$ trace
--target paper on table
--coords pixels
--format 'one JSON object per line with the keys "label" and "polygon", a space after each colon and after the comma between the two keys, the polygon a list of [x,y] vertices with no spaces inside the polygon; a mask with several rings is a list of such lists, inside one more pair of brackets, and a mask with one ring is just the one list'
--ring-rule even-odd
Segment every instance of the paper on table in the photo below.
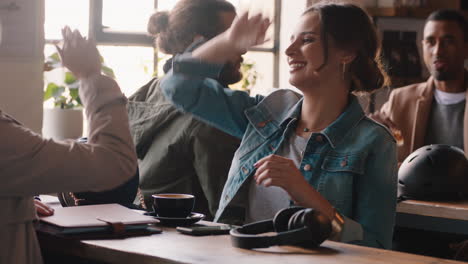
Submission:
{"label": "paper on table", "polygon": [[40,220],[47,223],[62,227],[84,227],[105,226],[109,224],[101,220],[104,220],[108,222],[120,222],[126,225],[137,224],[143,224],[147,223],[149,224],[158,222],[158,220],[150,216],[145,216],[118,204],[104,204],[102,205],[92,205],[60,208],[56,208],[53,216],[40,217]]}

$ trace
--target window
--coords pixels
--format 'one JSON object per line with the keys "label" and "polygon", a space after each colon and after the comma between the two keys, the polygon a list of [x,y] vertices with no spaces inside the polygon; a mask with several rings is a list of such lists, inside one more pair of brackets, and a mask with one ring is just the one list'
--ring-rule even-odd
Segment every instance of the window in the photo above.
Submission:
{"label": "window", "polygon": [[[152,78],[154,70],[154,50],[151,43],[151,38],[147,37],[142,30],[139,34],[146,38],[146,43],[123,43],[122,41],[108,42],[98,42],[98,48],[107,66],[113,69],[117,81],[126,95],[130,95],[137,89],[146,83]],[[46,42],[44,53],[46,58],[56,51],[53,43],[61,39],[61,30],[65,25],[69,25],[73,29],[78,29],[84,35],[88,35],[90,17],[90,1],[58,0],[45,0],[45,34]],[[130,26],[138,25],[143,31],[147,27],[139,25],[146,19],[140,14],[141,10],[148,9],[148,16],[153,12],[153,7],[147,5],[148,1],[136,1],[132,6],[133,13],[127,13],[125,17],[122,21],[132,21],[127,28],[123,27],[122,30],[126,30],[130,32],[136,31],[136,26],[133,28]],[[114,23],[120,21],[116,18],[122,17],[122,13],[118,11],[126,10],[123,6],[124,1],[113,0],[112,3],[117,8],[113,11],[116,15],[104,14],[105,21]],[[52,81],[60,82],[60,74],[53,71],[45,74],[45,83]],[[139,19],[141,20],[140,24],[135,23]]]}
{"label": "window", "polygon": [[[107,66],[113,69],[117,80],[126,95],[130,95],[151,79],[156,72],[162,73],[160,69],[169,56],[158,52],[154,48],[153,39],[146,34],[146,28],[148,19],[155,10],[170,10],[178,0],[150,1],[102,0],[81,1],[67,0],[45,0],[46,15],[45,28],[46,43],[45,52],[46,57],[55,52],[52,43],[61,38],[60,30],[65,24],[78,29],[85,35],[89,35],[94,36],[98,44],[98,48]],[[253,49],[244,56],[245,63],[253,63],[258,76],[257,84],[252,88],[252,94],[267,93],[269,88],[278,86],[278,63],[279,29],[277,25],[280,20],[280,0],[266,0],[262,1],[248,0],[229,0],[240,10],[248,8],[252,10],[261,10],[275,18],[270,30],[271,41]],[[238,87],[242,84],[237,84],[232,87]]]}

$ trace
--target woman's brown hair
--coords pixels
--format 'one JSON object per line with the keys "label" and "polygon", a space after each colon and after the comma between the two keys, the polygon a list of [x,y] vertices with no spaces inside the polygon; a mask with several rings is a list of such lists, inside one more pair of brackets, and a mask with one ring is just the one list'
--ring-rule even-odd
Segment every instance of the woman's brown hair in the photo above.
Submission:
{"label": "woman's brown hair", "polygon": [[319,16],[321,23],[321,38],[323,42],[325,60],[322,66],[326,65],[328,58],[328,50],[329,44],[328,37],[331,37],[335,46],[340,49],[351,50],[356,53],[356,58],[350,63],[349,70],[353,83],[351,90],[353,92],[371,92],[389,84],[389,80],[388,76],[382,67],[380,54],[381,46],[380,40],[373,24],[367,13],[359,7],[352,4],[342,3],[332,3],[320,2],[306,9],[303,15],[312,12],[316,12]]}
{"label": "woman's brown hair", "polygon": [[230,3],[224,0],[179,0],[171,11],[163,11],[154,13],[150,18],[147,29],[149,33],[157,37],[157,44],[160,50],[167,54],[173,54],[182,53],[192,43],[195,36],[200,35],[208,39],[220,34],[223,27],[221,20],[220,12],[235,12],[235,7]]}

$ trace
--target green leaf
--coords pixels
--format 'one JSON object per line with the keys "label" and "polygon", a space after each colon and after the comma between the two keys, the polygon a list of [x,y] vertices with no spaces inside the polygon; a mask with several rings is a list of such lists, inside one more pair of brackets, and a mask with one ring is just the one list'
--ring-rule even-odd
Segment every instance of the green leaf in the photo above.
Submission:
{"label": "green leaf", "polygon": [[52,82],[48,84],[46,90],[44,92],[44,101],[45,101],[51,98],[55,90],[57,89],[58,85]]}
{"label": "green leaf", "polygon": [[60,57],[58,53],[59,52],[56,52],[54,53],[48,57],[48,60],[54,63],[59,63],[61,62]]}
{"label": "green leaf", "polygon": [[78,89],[70,89],[69,91],[71,99],[74,100],[79,97]]}
{"label": "green leaf", "polygon": [[111,78],[115,79],[115,75],[113,70],[110,68],[104,65],[102,65],[102,70],[103,74]]}
{"label": "green leaf", "polygon": [[44,94],[44,101],[45,101],[51,98],[54,98],[54,102],[58,100],[58,98],[63,97],[62,95],[65,90],[65,87],[63,86],[59,86],[56,84],[52,82],[48,84],[46,90]]}
{"label": "green leaf", "polygon": [[79,96],[75,99],[77,103],[77,106],[83,106],[82,103],[82,102]]}
{"label": "green leaf", "polygon": [[74,75],[70,72],[66,72],[65,74],[65,78],[64,80],[65,84],[69,85],[74,83],[78,81],[77,80]]}

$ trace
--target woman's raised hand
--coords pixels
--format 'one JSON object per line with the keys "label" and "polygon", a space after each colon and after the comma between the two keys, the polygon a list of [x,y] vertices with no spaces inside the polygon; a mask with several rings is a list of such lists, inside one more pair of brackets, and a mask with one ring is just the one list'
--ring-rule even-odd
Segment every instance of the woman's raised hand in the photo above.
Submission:
{"label": "woman's raised hand", "polygon": [[271,23],[269,18],[259,14],[249,17],[249,13],[245,12],[234,20],[230,28],[224,33],[223,33],[227,40],[233,47],[237,52],[243,54],[250,48],[254,46],[260,45],[269,40],[266,37],[266,32]]}
{"label": "woman's raised hand", "polygon": [[94,42],[83,37],[78,30],[71,31],[71,30],[68,26],[62,29],[62,34],[64,41],[62,49],[56,46],[61,58],[63,66],[67,67],[78,79],[87,77],[95,74],[99,74],[101,70],[101,65],[99,53]]}
{"label": "woman's raised hand", "polygon": [[216,37],[208,41],[203,45],[195,50],[192,54],[193,57],[209,63],[223,64],[231,60],[238,60],[238,57],[246,52],[251,47],[265,43],[267,41],[266,36],[266,32],[271,23],[269,18],[267,18],[260,14],[250,17],[249,16],[248,11],[240,16],[235,18],[230,28]]}

